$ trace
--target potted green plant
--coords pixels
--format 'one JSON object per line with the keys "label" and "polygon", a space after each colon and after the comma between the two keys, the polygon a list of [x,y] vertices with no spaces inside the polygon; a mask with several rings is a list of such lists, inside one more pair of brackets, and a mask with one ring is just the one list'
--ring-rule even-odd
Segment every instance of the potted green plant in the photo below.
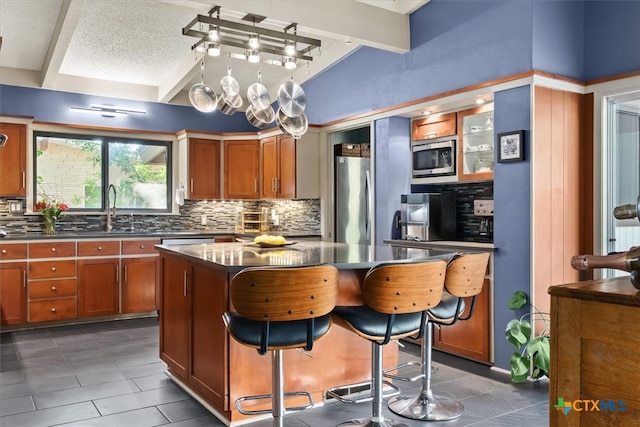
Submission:
{"label": "potted green plant", "polygon": [[[512,296],[507,307],[512,310],[519,310],[529,305],[530,311],[519,318],[513,319],[507,324],[505,332],[506,339],[518,350],[511,355],[510,362],[510,372],[512,382],[517,383],[526,382],[529,378],[536,380],[548,375],[550,359],[550,333],[548,317],[549,313],[540,312],[536,307],[530,304],[526,293],[522,291],[516,291]],[[533,325],[537,322],[543,322],[543,327],[537,334]]]}

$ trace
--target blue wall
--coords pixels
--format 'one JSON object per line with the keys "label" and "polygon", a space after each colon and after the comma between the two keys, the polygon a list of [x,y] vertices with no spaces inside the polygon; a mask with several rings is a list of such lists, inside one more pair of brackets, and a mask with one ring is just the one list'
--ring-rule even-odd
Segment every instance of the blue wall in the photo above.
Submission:
{"label": "blue wall", "polygon": [[[127,100],[39,89],[0,85],[0,115],[14,115],[32,117],[37,121],[93,126],[114,127],[126,129],[144,130],[173,133],[184,129],[215,132],[229,132],[258,131],[247,120],[243,111],[230,116],[224,115],[218,111],[211,113],[203,113],[190,106],[183,106]],[[130,114],[125,117],[107,117],[70,111],[70,106],[87,108],[92,104],[116,105],[120,107],[146,110],[146,114]]]}
{"label": "blue wall", "polygon": [[531,273],[530,264],[530,244],[531,222],[530,208],[531,190],[531,171],[530,154],[531,139],[530,124],[531,104],[530,85],[495,93],[494,97],[495,105],[495,134],[521,129],[525,131],[524,162],[494,163],[494,244],[497,249],[494,258],[494,309],[495,365],[508,370],[510,354],[515,350],[504,338],[505,325],[514,317],[514,312],[507,309],[507,304],[514,291],[521,290],[529,294]]}
{"label": "blue wall", "polygon": [[392,238],[393,221],[395,212],[399,210],[400,204],[400,194],[410,193],[410,175],[403,172],[411,170],[410,139],[410,118],[391,117],[375,121],[374,129],[375,139],[374,145],[375,155],[375,186],[376,244],[383,245],[383,240]]}

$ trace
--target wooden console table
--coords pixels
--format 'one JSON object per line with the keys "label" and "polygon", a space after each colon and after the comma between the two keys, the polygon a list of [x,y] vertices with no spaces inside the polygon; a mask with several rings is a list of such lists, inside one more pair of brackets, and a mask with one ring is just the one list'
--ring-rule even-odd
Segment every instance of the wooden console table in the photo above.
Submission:
{"label": "wooden console table", "polygon": [[[640,424],[640,290],[634,289],[628,277],[588,281],[550,287],[548,292],[551,296],[551,347],[549,407],[550,411],[549,426],[631,426]],[[573,408],[565,413],[557,408],[560,399]]]}

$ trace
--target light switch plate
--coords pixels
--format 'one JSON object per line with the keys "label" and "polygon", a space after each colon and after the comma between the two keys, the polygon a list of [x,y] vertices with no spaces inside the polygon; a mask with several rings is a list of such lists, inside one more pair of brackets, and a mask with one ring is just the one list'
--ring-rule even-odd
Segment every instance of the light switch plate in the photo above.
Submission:
{"label": "light switch plate", "polygon": [[494,200],[474,200],[474,215],[479,216],[494,216]]}

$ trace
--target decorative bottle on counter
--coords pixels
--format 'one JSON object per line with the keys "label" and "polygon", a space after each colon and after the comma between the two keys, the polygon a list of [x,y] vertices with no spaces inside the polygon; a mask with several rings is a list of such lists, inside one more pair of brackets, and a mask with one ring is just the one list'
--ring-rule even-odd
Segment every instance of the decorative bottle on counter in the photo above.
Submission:
{"label": "decorative bottle on counter", "polygon": [[640,289],[640,246],[632,247],[627,251],[608,255],[597,256],[599,255],[577,255],[572,257],[571,264],[574,269],[581,270],[588,270],[596,268],[607,268],[630,272],[631,274],[631,281],[634,287]]}

